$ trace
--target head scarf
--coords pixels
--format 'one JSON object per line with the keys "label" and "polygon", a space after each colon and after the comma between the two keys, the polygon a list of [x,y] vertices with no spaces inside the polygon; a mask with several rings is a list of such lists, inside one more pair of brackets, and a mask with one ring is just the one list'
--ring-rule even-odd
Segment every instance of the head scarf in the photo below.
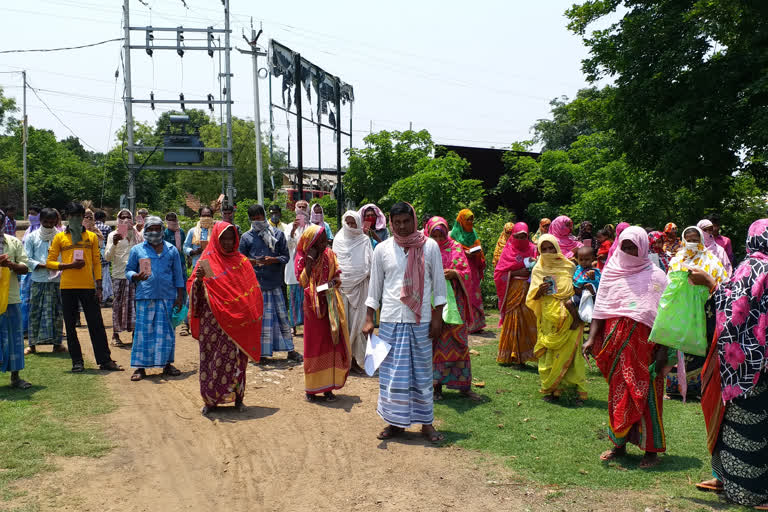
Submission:
{"label": "head scarf", "polygon": [[748,393],[758,382],[761,372],[765,370],[768,359],[766,337],[768,324],[768,219],[760,219],[752,224],[748,231],[746,245],[747,257],[739,266],[731,280],[719,289],[715,296],[717,307],[716,322],[717,348],[719,357],[722,399],[727,402]]}
{"label": "head scarf", "polygon": [[466,250],[476,245],[479,245],[479,240],[473,226],[473,221],[470,222],[469,217],[474,215],[469,209],[462,209],[459,213],[452,229],[450,233],[450,237],[461,244]]}
{"label": "head scarf", "polygon": [[544,234],[544,230],[545,226],[550,226],[552,221],[548,218],[544,218],[540,220],[539,228],[536,233],[531,237],[531,241],[535,244],[537,243],[539,238]]}
{"label": "head scarf", "polygon": [[705,219],[698,222],[697,226],[701,231],[703,236],[702,241],[705,247],[715,255],[720,261],[728,274],[732,274],[732,266],[725,249],[716,243],[713,235],[704,231],[704,229],[713,225],[712,221]]}
{"label": "head scarf", "polygon": [[[373,250],[368,236],[363,233],[362,226],[362,221],[359,213],[350,209],[342,217],[341,228],[334,239],[332,251],[336,254],[342,273],[341,283],[344,290],[354,288],[369,278],[373,254]],[[349,227],[346,222],[349,217],[355,220],[356,228]]]}
{"label": "head scarf", "polygon": [[677,232],[677,228],[676,224],[670,222],[665,225],[663,235],[664,233],[664,240],[663,249],[668,255],[672,256],[676,255],[682,244],[680,237]]}
{"label": "head scarf", "polygon": [[[95,234],[99,240],[103,240],[104,236],[100,229],[97,228],[95,224],[95,219],[83,219],[83,225],[85,229]],[[89,208],[85,210],[86,215],[89,213],[95,217],[95,213]]]}
{"label": "head scarf", "polygon": [[[423,299],[425,272],[425,265],[424,248],[427,238],[423,232],[417,229],[411,234],[405,237],[401,236],[395,231],[390,217],[390,230],[393,234],[395,243],[404,249],[408,249],[406,268],[400,295],[400,299],[415,315],[417,322],[421,322],[421,310]],[[415,229],[419,225],[413,206],[408,204],[411,210]]]}
{"label": "head scarf", "polygon": [[494,248],[493,262],[494,268],[498,262],[505,245],[512,234],[514,229],[515,224],[511,222],[507,222],[504,226],[504,228],[498,239],[495,249]]}
{"label": "head scarf", "polygon": [[[208,232],[208,240],[210,240],[213,227],[215,227],[215,223],[211,217],[205,217],[206,219],[204,222],[202,215],[192,230],[192,245],[201,245],[202,237],[202,230],[207,228]],[[204,227],[204,225],[209,226],[211,227]]]}
{"label": "head scarf", "polygon": [[[199,259],[193,272],[187,283],[187,289],[191,297],[197,268],[204,261],[208,261],[214,276],[202,278],[206,299],[219,326],[245,355],[258,362],[261,352],[261,337],[263,310],[263,300],[261,290],[252,266],[246,257],[238,251],[239,237],[233,225],[220,221],[213,226],[209,243]],[[220,240],[223,233],[228,230],[232,231],[235,238],[234,250],[228,254],[223,251]],[[192,333],[196,339],[200,340],[200,319],[190,314]]]}
{"label": "head scarf", "polygon": [[[361,218],[364,219],[366,211],[371,208],[375,211],[376,215],[376,223],[373,228],[377,231],[381,230],[386,228],[386,218],[384,214],[379,207],[372,203],[370,203],[360,208],[358,212]],[[334,244],[337,242],[334,238]]]}
{"label": "head scarf", "polygon": [[297,210],[301,208],[302,206],[308,209],[309,208],[309,204],[307,201],[303,200],[300,200],[295,202],[295,206],[294,210]]}
{"label": "head scarf", "polygon": [[[536,258],[537,250],[535,245],[529,241],[527,237],[528,231],[527,223],[519,222],[513,225],[511,235],[501,253],[500,258],[494,269],[494,280],[496,284],[496,288],[499,301],[499,308],[503,317],[504,311],[503,305],[510,279],[510,272],[521,269],[525,266],[525,259],[529,258],[533,259]],[[526,239],[518,239],[513,237],[521,233],[526,233]]]}
{"label": "head scarf", "polygon": [[556,218],[552,223],[549,230],[549,234],[553,235],[558,240],[560,249],[561,249],[564,256],[569,259],[573,258],[577,249],[584,245],[572,235],[573,223],[569,217],[563,215]]}
{"label": "head scarf", "polygon": [[[535,300],[534,298],[545,277],[550,277],[554,279],[557,292],[552,296],[556,299],[564,301],[573,296],[573,274],[575,270],[575,266],[562,252],[557,238],[551,234],[544,234],[539,239],[537,247],[539,258],[532,271],[530,287],[526,299],[526,305],[540,318],[542,313],[541,300]],[[541,252],[541,247],[544,242],[550,242],[556,249],[556,254],[546,254]]]}
{"label": "head scarf", "polygon": [[[316,204],[311,207],[310,219],[312,223],[317,225],[324,226],[324,212],[323,207],[318,204]],[[320,213],[315,213],[315,208],[320,208]]]}
{"label": "head scarf", "polygon": [[615,233],[615,238],[613,243],[608,253],[606,260],[606,265],[616,251],[619,246],[618,238],[619,238],[621,234],[626,228],[630,227],[630,224],[626,222],[621,222],[616,226]]}
{"label": "head scarf", "polygon": [[[460,292],[464,294],[466,301],[469,301],[469,294],[467,284],[471,278],[471,269],[469,262],[462,246],[457,242],[449,237],[449,229],[447,220],[442,217],[435,216],[425,223],[424,234],[430,238],[434,231],[441,231],[445,237],[441,242],[437,242],[439,247],[444,270],[453,269],[460,275],[458,281],[449,281],[449,285],[453,287],[455,293]],[[465,310],[465,315],[464,322],[468,325],[472,323],[473,317],[473,308],[467,307]]]}
{"label": "head scarf", "polygon": [[659,248],[654,245],[660,240],[663,240],[664,236],[662,232],[658,231],[652,231],[648,234],[649,248],[649,253],[656,254],[658,258],[663,270],[667,272],[669,268],[670,258],[669,254],[664,251],[663,247]]}
{"label": "head scarf", "polygon": [[[718,284],[727,280],[728,275],[719,259],[700,242],[695,250],[690,250],[684,245],[671,260],[669,266],[669,271],[684,271],[690,268],[698,268],[706,272],[714,278]],[[697,226],[691,226],[684,229],[683,235],[690,230],[694,230],[698,232],[700,236],[700,240],[704,240],[703,233]]]}
{"label": "head scarf", "polygon": [[120,217],[123,213],[127,213],[130,217],[131,222],[128,230],[126,235],[130,243],[137,243],[140,237],[139,233],[133,224],[133,215],[130,210],[126,209],[122,209],[118,212],[117,219],[119,225],[121,221]]}
{"label": "head scarf", "polygon": [[[666,274],[649,260],[648,236],[644,229],[637,226],[625,228],[617,239],[619,249],[603,270],[593,313],[593,318],[604,319],[619,317],[628,317],[651,328],[656,317],[659,301],[667,283]],[[619,248],[624,240],[630,240],[638,249],[638,256],[630,255]]]}

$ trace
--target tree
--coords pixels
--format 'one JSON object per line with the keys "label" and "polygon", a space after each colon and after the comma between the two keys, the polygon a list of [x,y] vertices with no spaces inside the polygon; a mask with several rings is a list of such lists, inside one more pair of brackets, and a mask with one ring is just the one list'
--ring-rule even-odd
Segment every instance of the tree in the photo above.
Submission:
{"label": "tree", "polygon": [[15,100],[4,96],[2,87],[0,87],[0,126],[1,128],[8,119],[7,116],[9,114],[17,111]]}
{"label": "tree", "polygon": [[[583,69],[591,82],[610,77],[614,82],[611,104],[611,124],[618,150],[626,155],[627,161],[635,169],[646,169],[667,181],[674,188],[695,188],[702,177],[708,180],[708,189],[700,190],[706,203],[716,204],[722,199],[735,172],[749,172],[765,185],[768,181],[768,80],[768,3],[731,0],[652,0],[641,2],[625,0],[587,0],[568,9],[569,29],[583,37],[591,56],[583,61]],[[587,33],[589,26],[616,13],[619,8],[626,11],[622,18],[608,27]]]}
{"label": "tree", "polygon": [[409,130],[403,132],[395,131],[391,132],[383,131],[368,135],[364,138],[365,148],[350,148],[349,153],[349,167],[343,181],[347,197],[358,205],[370,202],[377,203],[387,194],[391,186],[399,180],[413,174],[417,163],[423,158],[431,155],[435,147],[430,134],[425,130],[417,132]]}
{"label": "tree", "polygon": [[600,89],[593,87],[579,90],[575,99],[571,101],[565,96],[553,99],[550,103],[552,119],[541,119],[536,122],[533,127],[535,134],[534,142],[543,143],[542,150],[566,150],[582,135],[588,135],[609,128],[609,114],[608,107],[612,98],[613,90],[610,86]]}

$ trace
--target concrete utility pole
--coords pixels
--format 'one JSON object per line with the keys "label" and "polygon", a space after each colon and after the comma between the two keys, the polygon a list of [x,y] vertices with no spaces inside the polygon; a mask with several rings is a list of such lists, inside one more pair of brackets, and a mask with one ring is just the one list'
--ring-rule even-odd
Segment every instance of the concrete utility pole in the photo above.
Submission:
{"label": "concrete utility pole", "polygon": [[248,51],[237,49],[241,54],[248,54],[252,56],[253,68],[254,111],[256,155],[257,187],[257,199],[259,204],[264,205],[263,174],[262,152],[260,120],[259,80],[258,57],[268,55],[265,51],[261,50],[257,45],[257,41],[261,31],[257,34],[255,30],[251,29],[251,41],[246,39],[252,50]]}
{"label": "concrete utility pole", "polygon": [[26,216],[28,212],[28,203],[27,205],[28,197],[28,186],[27,181],[28,181],[27,158],[27,136],[28,138],[27,128],[28,124],[26,108],[27,107],[26,94],[27,83],[26,78],[26,70],[22,71],[23,87],[23,117],[22,148],[23,152],[22,156],[23,160],[23,215]]}
{"label": "concrete utility pole", "polygon": [[[124,85],[125,89],[124,96],[124,102],[126,117],[126,130],[127,144],[128,148],[134,147],[134,139],[132,107],[131,72],[130,30],[129,17],[129,8],[130,0],[124,0],[123,10],[124,22]],[[135,219],[136,211],[136,201],[135,182],[136,178],[135,161],[135,154],[130,148],[128,154],[128,207]]]}

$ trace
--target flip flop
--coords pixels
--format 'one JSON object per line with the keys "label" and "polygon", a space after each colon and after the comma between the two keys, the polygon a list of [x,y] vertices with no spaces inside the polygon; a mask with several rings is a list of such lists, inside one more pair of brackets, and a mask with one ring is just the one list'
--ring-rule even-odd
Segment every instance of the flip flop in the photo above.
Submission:
{"label": "flip flop", "polygon": [[615,448],[607,450],[600,455],[600,460],[603,461],[609,461],[614,460],[625,455],[624,453],[620,454],[617,452]]}
{"label": "flip flop", "polygon": [[381,432],[377,435],[377,439],[382,440],[386,440],[398,437],[403,434],[404,430],[402,427],[392,426],[394,425],[389,425]]}
{"label": "flip flop", "polygon": [[432,427],[432,431],[426,431],[422,430],[422,436],[426,438],[430,443],[435,444],[439,443],[445,439],[445,436]]}
{"label": "flip flop", "polygon": [[[722,483],[718,480],[713,478],[712,479],[695,484],[695,487],[699,490],[703,492],[707,492],[722,493],[724,490]],[[716,485],[719,483],[721,485]]]}
{"label": "flip flop", "polygon": [[136,382],[142,380],[146,376],[145,372],[138,370],[136,370],[132,375],[130,379],[132,381]]}
{"label": "flip flop", "polygon": [[21,390],[26,390],[32,387],[32,386],[29,382],[25,381],[22,379],[19,379],[11,381],[11,387],[14,388]]}
{"label": "flip flop", "polygon": [[172,365],[167,365],[163,370],[163,374],[170,376],[177,376],[181,375],[181,371]]}

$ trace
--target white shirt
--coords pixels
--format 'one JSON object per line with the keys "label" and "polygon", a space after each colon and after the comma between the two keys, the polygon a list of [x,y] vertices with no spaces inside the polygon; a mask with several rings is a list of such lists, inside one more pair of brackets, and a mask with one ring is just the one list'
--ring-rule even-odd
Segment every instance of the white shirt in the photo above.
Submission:
{"label": "white shirt", "polygon": [[[377,310],[381,305],[381,322],[394,323],[417,323],[416,316],[400,299],[403,280],[407,265],[407,255],[392,237],[377,245],[374,251],[368,295],[365,305]],[[425,277],[420,323],[429,322],[431,318],[432,297],[436,306],[447,303],[447,291],[439,245],[430,237],[424,245]]]}
{"label": "white shirt", "polygon": [[286,240],[289,251],[289,260],[285,267],[284,276],[285,283],[288,285],[298,285],[299,283],[295,274],[295,259],[297,244],[305,229],[304,227],[297,227],[293,237],[291,237],[291,231],[293,228],[293,224],[288,224],[283,231],[285,235]]}
{"label": "white shirt", "polygon": [[[125,272],[131,248],[137,243],[130,243],[125,237],[115,245],[113,239],[118,230],[114,230],[108,235],[105,250],[105,259],[112,263],[112,279],[126,279]],[[143,239],[139,241],[143,242]]]}

